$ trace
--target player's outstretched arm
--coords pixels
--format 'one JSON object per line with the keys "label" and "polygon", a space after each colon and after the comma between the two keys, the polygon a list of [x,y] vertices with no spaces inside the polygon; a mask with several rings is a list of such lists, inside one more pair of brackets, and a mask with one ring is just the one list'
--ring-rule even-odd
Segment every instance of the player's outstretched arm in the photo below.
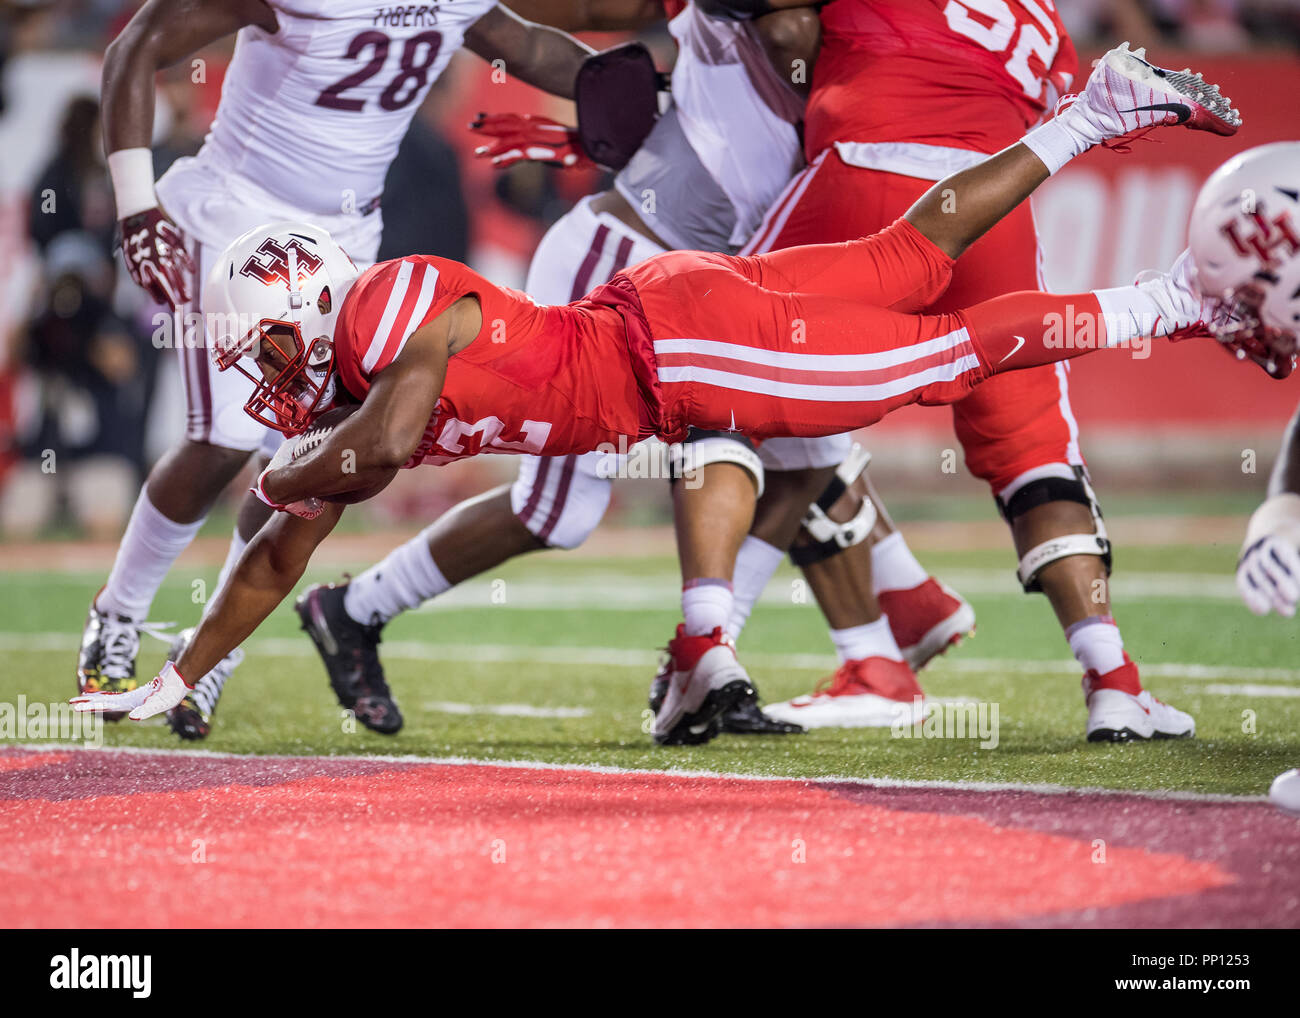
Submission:
{"label": "player's outstretched arm", "polygon": [[208,607],[194,635],[177,661],[166,663],[158,675],[147,684],[123,693],[86,693],[70,700],[78,712],[128,711],[131,720],[144,720],[172,709],[193,689],[192,682],[205,675],[227,654],[242,643],[295,587],[316,547],[331,532],[345,507],[329,504],[320,515],[310,519],[280,513],[260,529],[249,544],[220,593]]}
{"label": "player's outstretched arm", "polygon": [[274,33],[279,28],[275,16],[263,0],[147,0],[105,52],[101,85],[104,140],[122,234],[125,261],[132,278],[158,301],[177,308],[191,298],[189,279],[193,270],[178,231],[157,206],[150,144],[154,128],[155,74],[209,44],[252,24]]}
{"label": "player's outstretched arm", "polygon": [[533,86],[560,97],[572,99],[574,95],[574,83],[583,61],[594,54],[594,50],[560,30],[524,20],[499,3],[470,27],[465,36],[465,46],[488,62],[503,61],[506,72]]}

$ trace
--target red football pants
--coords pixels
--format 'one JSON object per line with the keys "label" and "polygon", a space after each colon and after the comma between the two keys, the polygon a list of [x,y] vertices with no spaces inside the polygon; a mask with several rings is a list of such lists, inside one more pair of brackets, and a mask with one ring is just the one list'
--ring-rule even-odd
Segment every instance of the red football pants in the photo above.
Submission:
{"label": "red football pants", "polygon": [[976,386],[996,373],[1057,361],[1084,351],[1053,342],[1049,324],[1056,318],[1074,320],[1090,314],[1100,328],[1100,308],[1092,294],[1061,296],[1031,292],[1011,294],[948,314],[907,313],[932,303],[948,283],[954,263],[908,222],[901,220],[875,235],[846,243],[810,246],[746,257],[678,251],[652,258],[626,273],[636,287],[651,333],[664,414],[663,434],[675,441],[686,427],[739,431],[754,438],[827,436],[867,426],[907,403],[948,404],[968,397]]}

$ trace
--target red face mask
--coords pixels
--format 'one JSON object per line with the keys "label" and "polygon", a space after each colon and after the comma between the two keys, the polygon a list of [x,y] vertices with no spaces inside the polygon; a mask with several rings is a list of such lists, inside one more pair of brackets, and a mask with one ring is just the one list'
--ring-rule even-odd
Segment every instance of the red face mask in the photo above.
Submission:
{"label": "red face mask", "polygon": [[1226,323],[1215,328],[1215,336],[1228,350],[1240,359],[1251,359],[1273,377],[1280,379],[1288,377],[1295,368],[1296,355],[1300,350],[1296,335],[1266,325],[1261,321],[1260,310],[1264,294],[1253,286],[1231,293]]}
{"label": "red face mask", "polygon": [[[219,370],[234,368],[251,380],[255,387],[244,410],[260,423],[291,437],[305,431],[313,419],[332,405],[334,353],[332,342],[322,337],[309,344],[305,343],[297,326],[284,321],[264,319],[241,341],[216,354]],[[261,373],[255,374],[244,366],[243,353],[252,353]]]}

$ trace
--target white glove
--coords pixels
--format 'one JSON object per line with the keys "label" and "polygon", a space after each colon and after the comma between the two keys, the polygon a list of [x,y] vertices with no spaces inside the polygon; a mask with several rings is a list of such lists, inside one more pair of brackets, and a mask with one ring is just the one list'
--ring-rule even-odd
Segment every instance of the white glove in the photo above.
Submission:
{"label": "white glove", "polygon": [[165,712],[180,704],[192,687],[187,684],[170,660],[150,683],[130,691],[118,693],[105,692],[85,693],[69,701],[77,713],[129,711],[130,719],[140,721]]}
{"label": "white glove", "polygon": [[308,520],[317,518],[324,511],[324,502],[318,498],[310,497],[287,504],[278,503],[265,494],[264,481],[270,473],[283,467],[293,460],[297,439],[288,439],[281,444],[265,469],[261,472],[250,490],[260,501],[278,511],[283,511]]}
{"label": "white glove", "polygon": [[1244,551],[1237,567],[1236,580],[1240,594],[1247,607],[1256,615],[1266,615],[1271,609],[1286,617],[1294,617],[1300,597],[1300,551],[1289,541],[1274,535],[1268,535],[1257,540]]}

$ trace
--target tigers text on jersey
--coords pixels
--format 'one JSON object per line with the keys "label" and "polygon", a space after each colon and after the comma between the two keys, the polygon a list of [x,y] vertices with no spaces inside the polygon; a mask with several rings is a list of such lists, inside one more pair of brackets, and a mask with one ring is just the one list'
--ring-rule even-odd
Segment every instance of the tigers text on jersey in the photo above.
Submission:
{"label": "tigers text on jersey", "polygon": [[336,215],[366,208],[380,197],[387,171],[415,112],[432,84],[461,46],[466,30],[495,5],[495,0],[442,0],[421,4],[395,4],[369,0],[268,0],[280,27],[274,34],[251,26],[240,30],[213,126],[196,161],[217,171],[245,177],[273,196],[309,214]]}
{"label": "tigers text on jersey", "polygon": [[823,34],[805,118],[805,150],[810,158],[837,142],[925,144],[993,153],[1017,141],[1069,86],[1077,67],[1077,56],[1052,0],[838,0],[821,11]]}
{"label": "tigers text on jersey", "polygon": [[636,371],[620,309],[587,299],[570,305],[540,306],[524,293],[491,283],[462,264],[433,256],[416,256],[380,263],[361,275],[344,300],[335,335],[336,364],[343,384],[355,397],[364,398],[374,377],[398,357],[411,335],[464,295],[476,296],[484,322],[476,340],[449,360],[444,386],[420,447],[407,465],[440,464],[481,453],[562,455],[591,450],[601,443],[630,444],[653,432],[645,406],[653,368],[646,362]]}

